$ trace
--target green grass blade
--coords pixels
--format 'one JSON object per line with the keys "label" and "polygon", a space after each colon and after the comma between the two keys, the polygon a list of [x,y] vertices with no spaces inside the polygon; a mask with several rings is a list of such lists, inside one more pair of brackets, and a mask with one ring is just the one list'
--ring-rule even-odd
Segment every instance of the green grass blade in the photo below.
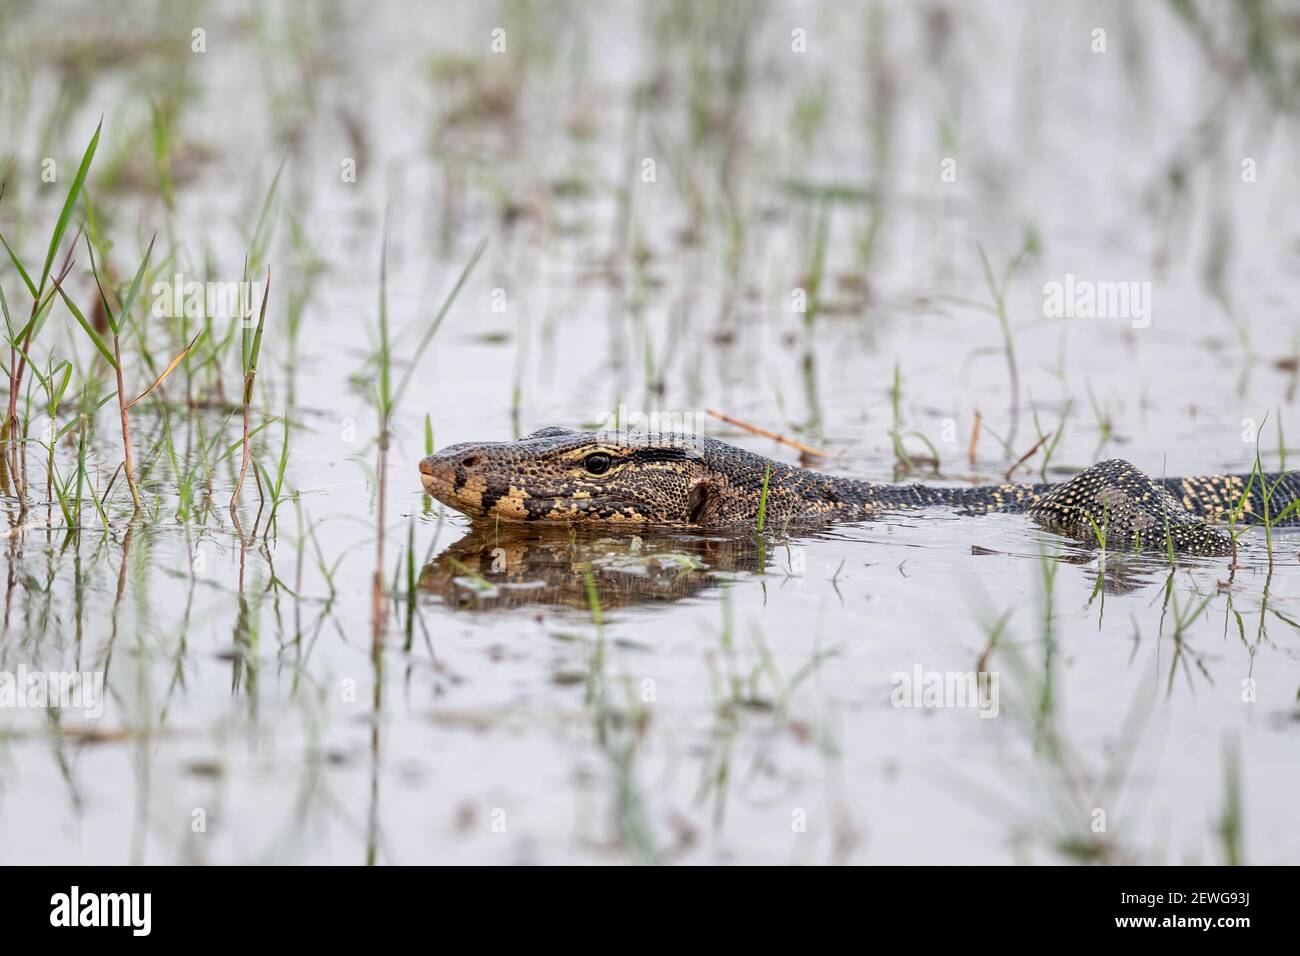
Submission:
{"label": "green grass blade", "polygon": [[[156,234],[151,240],[145,256],[134,277],[126,297],[123,301],[121,310],[114,322],[114,330],[120,332],[122,322],[128,319],[134,302],[138,295],[153,251],[156,238]],[[110,321],[114,320],[110,312],[109,313]]]}
{"label": "green grass blade", "polygon": [[50,242],[38,291],[43,291],[51,272],[53,261],[72,215],[79,194],[85,181],[99,141],[102,125],[102,118],[83,156],[81,163],[58,220]]}
{"label": "green grass blade", "polygon": [[252,264],[255,269],[262,264],[266,252],[269,246],[274,222],[272,215],[278,190],[278,184],[288,158],[285,154],[279,165],[261,205],[255,226],[249,242]]}
{"label": "green grass blade", "polygon": [[64,301],[78,323],[104,358],[115,371],[119,368],[112,352],[95,331],[93,327],[62,288],[56,279],[55,285]]}
{"label": "green grass blade", "polygon": [[[229,445],[221,455],[215,460],[214,464],[219,463],[226,459],[242,446],[243,442],[243,438],[241,437]],[[279,416],[268,419],[248,432],[250,441],[255,436],[274,422],[279,420]]]}
{"label": "green grass blade", "polygon": [[3,244],[9,256],[12,263],[19,274],[33,299],[34,300],[39,297],[38,290],[12,248],[2,234],[0,234],[0,244]]}
{"label": "green grass blade", "polygon": [[15,346],[15,352],[27,361],[30,370],[37,379],[43,389],[48,392],[49,388],[49,380],[46,376],[42,374],[36,362],[27,351],[20,346]]}
{"label": "green grass blade", "polygon": [[0,286],[0,310],[2,310],[10,343],[15,343],[19,340],[14,336],[14,333],[11,316],[6,297],[2,286]]}
{"label": "green grass blade", "polygon": [[409,366],[393,397],[393,407],[399,402],[416,370],[420,359],[459,293],[478,262],[487,244],[487,238],[479,242],[469,260],[412,354]]}
{"label": "green grass blade", "polygon": [[283,422],[283,432],[281,453],[274,485],[273,500],[277,502],[280,500],[289,455],[290,435],[290,419],[286,416]]}
{"label": "green grass blade", "polygon": [[119,323],[109,302],[100,277],[95,257],[94,248],[89,235],[86,235],[86,243],[92,272],[103,309],[111,327],[117,330],[119,327]]}
{"label": "green grass blade", "polygon": [[1279,524],[1285,520],[1293,513],[1300,510],[1300,499],[1296,499],[1291,501],[1279,514],[1271,519],[1271,523],[1275,526]]}
{"label": "green grass blade", "polygon": [[12,340],[16,343],[36,338],[48,317],[55,293],[52,289],[40,303],[29,320],[16,334]]}
{"label": "green grass blade", "polygon": [[584,584],[585,590],[594,625],[598,631],[604,626],[603,611],[594,577],[592,564],[588,563],[583,566]]}
{"label": "green grass blade", "polygon": [[262,299],[260,306],[258,323],[252,341],[247,363],[243,400],[245,405],[251,404],[253,384],[259,358],[267,307],[269,299],[270,273],[268,268]]}

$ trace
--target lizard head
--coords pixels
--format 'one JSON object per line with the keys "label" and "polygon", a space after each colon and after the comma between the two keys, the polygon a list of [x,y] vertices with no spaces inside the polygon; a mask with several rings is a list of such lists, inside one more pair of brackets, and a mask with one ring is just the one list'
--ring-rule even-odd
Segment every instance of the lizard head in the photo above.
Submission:
{"label": "lizard head", "polygon": [[707,524],[718,503],[706,454],[712,440],[678,433],[611,431],[580,432],[552,426],[510,442],[474,442],[451,445],[419,462],[422,484],[429,495],[472,518],[522,522],[575,522],[593,521],[647,524]]}

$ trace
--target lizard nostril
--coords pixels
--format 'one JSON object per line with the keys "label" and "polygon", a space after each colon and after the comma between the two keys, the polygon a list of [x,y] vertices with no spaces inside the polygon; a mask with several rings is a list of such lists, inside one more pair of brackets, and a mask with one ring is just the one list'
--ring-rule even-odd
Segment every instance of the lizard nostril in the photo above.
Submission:
{"label": "lizard nostril", "polygon": [[466,468],[473,468],[478,464],[480,460],[478,456],[474,455],[469,455],[462,459],[461,465]]}

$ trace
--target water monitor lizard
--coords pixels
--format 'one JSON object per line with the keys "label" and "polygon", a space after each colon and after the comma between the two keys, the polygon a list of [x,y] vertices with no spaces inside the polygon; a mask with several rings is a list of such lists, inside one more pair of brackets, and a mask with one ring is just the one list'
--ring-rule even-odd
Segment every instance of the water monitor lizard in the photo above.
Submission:
{"label": "water monitor lizard", "polygon": [[[1225,526],[1241,502],[1240,523],[1254,523],[1266,512],[1261,482],[1245,474],[1155,479],[1121,459],[1099,462],[1062,483],[953,487],[883,484],[829,475],[781,463],[711,438],[683,434],[616,431],[582,432],[550,426],[516,441],[457,443],[419,462],[423,486],[431,496],[473,518],[521,522],[570,522],[724,528],[757,524],[766,476],[765,522],[767,527],[859,520],[890,511],[947,506],[965,513],[1024,512],[1052,531],[1114,547],[1165,550],[1170,542],[1177,552],[1212,555],[1232,553],[1233,541]],[[1279,515],[1300,495],[1300,476],[1267,474],[1269,515]],[[1282,524],[1300,523],[1300,512],[1291,511]]]}

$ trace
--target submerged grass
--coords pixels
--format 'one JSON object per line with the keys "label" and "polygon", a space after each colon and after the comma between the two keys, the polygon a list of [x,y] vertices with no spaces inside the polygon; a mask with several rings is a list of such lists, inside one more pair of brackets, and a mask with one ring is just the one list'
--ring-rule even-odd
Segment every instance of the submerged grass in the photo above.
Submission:
{"label": "submerged grass", "polygon": [[771,465],[769,462],[766,467],[762,484],[758,509],[757,520],[757,531],[761,534],[765,526],[769,485],[771,474]]}
{"label": "submerged grass", "polygon": [[[271,276],[268,268],[255,331],[251,331],[245,321],[242,340],[241,361],[243,373],[243,386],[241,394],[242,421],[241,460],[238,478],[233,489],[229,505],[231,512],[235,513],[243,486],[253,455],[250,439],[250,420],[254,386],[257,373],[269,299]],[[288,423],[286,419],[285,426],[287,438]]]}
{"label": "submerged grass", "polygon": [[[7,303],[3,306],[10,349],[8,413],[0,437],[8,456],[8,477],[18,498],[20,510],[25,511],[27,506],[26,493],[22,477],[25,473],[25,456],[22,452],[17,407],[18,396],[22,389],[24,370],[35,339],[48,315],[54,295],[45,291],[52,277],[57,287],[58,278],[51,275],[52,267],[90,169],[100,138],[102,127],[101,119],[83,154],[73,181],[51,234],[39,282],[34,281],[8,240],[0,233],[0,241],[32,300],[29,320],[15,331]],[[71,251],[62,271],[65,277],[71,266]],[[0,187],[0,199],[4,188]]]}

